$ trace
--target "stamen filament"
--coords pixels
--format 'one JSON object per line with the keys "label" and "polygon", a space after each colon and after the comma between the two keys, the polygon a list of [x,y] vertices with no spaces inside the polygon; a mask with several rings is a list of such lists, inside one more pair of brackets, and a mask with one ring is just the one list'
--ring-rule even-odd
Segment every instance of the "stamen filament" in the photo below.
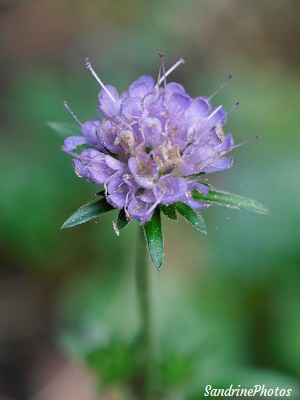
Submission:
{"label": "stamen filament", "polygon": [[166,75],[164,61],[164,55],[163,53],[159,53],[159,55],[161,59],[161,66],[163,75],[164,87],[166,87]]}
{"label": "stamen filament", "polygon": [[116,100],[113,97],[109,91],[98,76],[91,65],[88,58],[86,58],[85,61],[86,66],[90,71],[100,85],[102,87],[112,100],[115,104]]}
{"label": "stamen filament", "polygon": [[[233,107],[227,112],[226,111],[226,116],[234,110],[240,103],[238,100]],[[200,136],[197,141],[197,139],[190,141],[186,147],[189,145],[194,144],[192,143],[196,144],[199,142],[200,138]],[[219,106],[208,118],[208,119],[212,117],[218,111],[223,107],[221,106]],[[201,133],[201,137],[202,136],[209,132],[213,127],[210,126],[208,129]],[[224,117],[223,115],[215,124],[214,126],[217,126],[217,124],[221,123],[221,122]],[[204,145],[206,144],[205,142]]]}
{"label": "stamen filament", "polygon": [[221,106],[220,106],[216,108],[212,114],[211,113],[207,119],[210,119],[223,107]]}
{"label": "stamen filament", "polygon": [[256,135],[252,137],[245,141],[233,146],[232,149],[238,148],[239,147],[243,145],[253,141],[261,138],[261,135],[259,134],[257,135]]}
{"label": "stamen filament", "polygon": [[161,194],[153,205],[147,210],[146,215],[149,215],[157,206],[161,201],[164,196],[164,194]]}
{"label": "stamen filament", "polygon": [[67,104],[65,100],[63,104],[63,105],[72,116],[79,125],[82,126],[82,124],[78,119],[74,113]]}
{"label": "stamen filament", "polygon": [[160,65],[158,75],[157,83],[156,83],[155,87],[157,94],[158,97],[158,89],[160,84],[163,80],[163,78],[161,78],[161,63]]}
{"label": "stamen filament", "polygon": [[211,100],[225,85],[232,79],[232,75],[230,74],[224,82],[218,86],[215,90],[208,98],[208,100]]}
{"label": "stamen filament", "polygon": [[[172,73],[177,67],[185,63],[184,59],[181,58],[181,59],[176,62],[167,72],[166,70],[165,77],[166,77]],[[160,78],[160,79],[158,83],[159,85],[164,81],[164,77]]]}

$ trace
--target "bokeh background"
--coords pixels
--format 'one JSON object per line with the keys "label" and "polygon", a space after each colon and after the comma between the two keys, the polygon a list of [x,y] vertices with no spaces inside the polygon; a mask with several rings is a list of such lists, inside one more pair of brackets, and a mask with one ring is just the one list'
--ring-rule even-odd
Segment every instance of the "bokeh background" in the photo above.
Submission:
{"label": "bokeh background", "polygon": [[[201,399],[206,385],[226,388],[232,384],[250,388],[254,384],[293,389],[291,399],[299,399],[300,359],[300,267],[299,202],[300,50],[300,3],[296,0],[171,0],[117,0],[0,0],[0,175],[1,183],[0,206],[0,400],[127,399],[124,383],[132,362],[129,343],[136,332],[138,321],[134,282],[134,264],[137,227],[133,222],[118,238],[112,228],[113,214],[108,214],[93,222],[65,231],[60,230],[63,221],[82,204],[94,199],[97,187],[75,177],[70,157],[61,151],[62,139],[47,126],[48,121],[74,122],[61,104],[66,99],[80,120],[92,119],[96,113],[98,85],[86,69],[83,60],[88,56],[102,80],[115,86],[121,93],[138,76],[145,74],[158,75],[159,51],[165,52],[167,68],[182,57],[187,62],[173,73],[172,79],[181,83],[192,96],[209,95],[231,72],[233,79],[214,99],[214,104],[222,104],[228,110],[238,99],[242,103],[230,116],[225,131],[232,132],[237,144],[260,132],[263,138],[233,151],[234,165],[232,169],[212,176],[211,181],[218,188],[256,199],[269,207],[270,216],[212,207],[202,212],[208,226],[208,237],[203,236],[181,220],[177,224],[164,220],[165,248],[165,264],[159,273],[150,263],[155,331],[155,346],[160,365],[159,384],[164,390],[161,399]],[[99,370],[103,381],[113,375],[118,380],[97,394]]]}

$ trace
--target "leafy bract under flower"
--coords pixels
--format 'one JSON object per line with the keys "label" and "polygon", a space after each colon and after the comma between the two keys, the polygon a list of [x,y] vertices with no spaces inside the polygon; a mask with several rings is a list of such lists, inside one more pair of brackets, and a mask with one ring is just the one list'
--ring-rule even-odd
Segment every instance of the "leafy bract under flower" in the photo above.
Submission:
{"label": "leafy bract under flower", "polygon": [[[73,166],[78,176],[98,184],[104,184],[106,201],[114,208],[123,209],[128,220],[135,219],[143,225],[149,221],[158,205],[167,206],[180,202],[196,210],[207,207],[209,203],[204,201],[198,201],[192,196],[195,190],[204,195],[208,194],[208,187],[198,180],[205,174],[228,169],[232,164],[232,158],[224,156],[233,148],[233,140],[231,134],[224,135],[223,128],[228,113],[220,106],[213,108],[210,98],[204,97],[191,98],[180,84],[172,82],[162,86],[156,85],[152,76],[142,76],[131,85],[128,90],[120,95],[113,86],[103,86],[98,98],[98,110],[101,117],[83,123],[81,128],[82,136],[71,136],[65,140],[63,149],[74,157]],[[84,144],[84,150],[80,152],[74,150]]]}

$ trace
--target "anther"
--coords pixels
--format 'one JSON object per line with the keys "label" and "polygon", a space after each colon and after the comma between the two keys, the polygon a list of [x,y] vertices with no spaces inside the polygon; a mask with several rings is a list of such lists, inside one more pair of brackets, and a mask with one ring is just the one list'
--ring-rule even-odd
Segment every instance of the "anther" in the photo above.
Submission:
{"label": "anther", "polygon": [[208,97],[208,100],[211,100],[225,85],[232,79],[232,75],[230,74],[224,82],[216,88],[214,92]]}
{"label": "anther", "polygon": [[65,100],[63,103],[63,105],[72,116],[79,125],[82,126],[82,124],[78,119],[74,113],[67,104]]}
{"label": "anther", "polygon": [[234,110],[235,110],[240,103],[240,101],[237,101],[227,113],[227,116],[229,114]]}
{"label": "anther", "polygon": [[[185,63],[184,59],[181,58],[181,59],[176,62],[167,72],[166,70],[165,77],[165,78],[170,74],[179,66]],[[164,77],[161,77],[158,82],[158,86],[159,85],[164,81]]]}
{"label": "anther", "polygon": [[102,87],[112,100],[113,102],[117,102],[116,101],[113,97],[109,91],[98,76],[91,65],[88,58],[85,58],[85,64],[87,68],[88,69],[89,69],[92,74],[97,81],[100,85]]}

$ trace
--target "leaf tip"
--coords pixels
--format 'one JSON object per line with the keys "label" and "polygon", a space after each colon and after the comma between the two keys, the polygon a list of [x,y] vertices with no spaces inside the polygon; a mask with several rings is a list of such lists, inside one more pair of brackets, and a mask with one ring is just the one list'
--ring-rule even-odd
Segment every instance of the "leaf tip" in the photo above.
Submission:
{"label": "leaf tip", "polygon": [[163,263],[164,262],[162,262],[158,264],[154,264],[157,270],[160,271],[162,267]]}

